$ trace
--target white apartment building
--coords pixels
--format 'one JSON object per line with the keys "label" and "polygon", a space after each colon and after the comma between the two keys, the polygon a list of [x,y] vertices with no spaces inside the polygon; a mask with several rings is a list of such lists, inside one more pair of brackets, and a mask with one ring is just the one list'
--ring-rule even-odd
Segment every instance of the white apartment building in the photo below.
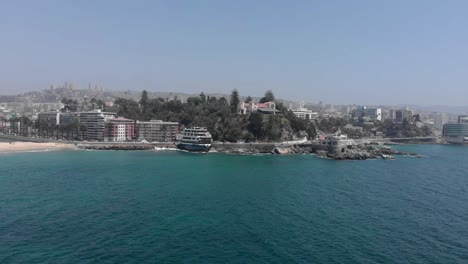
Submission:
{"label": "white apartment building", "polygon": [[312,120],[317,118],[318,117],[318,113],[311,111],[304,107],[304,103],[302,102],[301,101],[299,108],[291,111],[299,118],[306,120]]}
{"label": "white apartment building", "polygon": [[367,108],[367,106],[359,106],[356,110],[356,117],[366,116],[367,117],[371,120],[374,121],[382,121],[382,109],[380,108]]}
{"label": "white apartment building", "polygon": [[103,112],[100,110],[93,110],[95,111],[83,112],[78,112],[78,116],[80,124],[86,127],[86,129],[83,134],[85,139],[90,140],[95,140],[100,141],[104,140],[105,132],[106,121],[116,118],[116,113],[107,112]]}

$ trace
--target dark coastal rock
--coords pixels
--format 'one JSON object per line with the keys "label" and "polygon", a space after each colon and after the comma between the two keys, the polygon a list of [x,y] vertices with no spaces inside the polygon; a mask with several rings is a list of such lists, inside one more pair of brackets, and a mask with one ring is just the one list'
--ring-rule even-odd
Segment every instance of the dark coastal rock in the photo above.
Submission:
{"label": "dark coastal rock", "polygon": [[346,152],[345,153],[341,153],[335,157],[338,157],[335,159],[348,160],[364,160],[376,158],[374,157],[376,156],[368,152]]}
{"label": "dark coastal rock", "polygon": [[322,157],[327,157],[328,152],[324,150],[316,150],[315,153],[317,156]]}
{"label": "dark coastal rock", "polygon": [[[376,145],[368,144],[361,144],[359,145],[351,145],[347,147],[343,153],[340,152],[336,153],[321,149],[314,149],[314,153],[315,153],[320,157],[325,157],[334,159],[339,160],[357,160],[378,159],[382,159],[391,160],[395,159],[394,155],[402,155],[414,157],[422,157],[415,153],[406,153],[398,151],[386,146],[381,147]],[[319,146],[316,147],[319,148]]]}
{"label": "dark coastal rock", "polygon": [[276,154],[281,154],[283,155],[285,154],[289,154],[293,151],[289,148],[285,148],[277,147],[272,151]]}
{"label": "dark coastal rock", "polygon": [[[413,157],[422,157],[415,153],[406,153],[398,151],[386,146],[380,146],[368,144],[353,145],[347,146],[343,152],[331,152],[327,146],[308,144],[286,145],[276,145],[273,143],[214,143],[211,148],[210,152],[214,152],[244,155],[269,154],[279,155],[302,154],[309,154],[314,153],[319,157],[341,160],[354,160],[383,159],[392,160],[397,155],[403,155]],[[102,144],[79,144],[78,147],[83,149],[98,150],[149,150],[154,149],[155,144],[116,144],[104,143]],[[167,144],[167,147],[175,147],[175,144]]]}
{"label": "dark coastal rock", "polygon": [[311,152],[311,150],[309,148],[305,147],[291,146],[293,147],[275,147],[275,149],[271,152],[274,154],[286,155],[287,154],[310,154]]}

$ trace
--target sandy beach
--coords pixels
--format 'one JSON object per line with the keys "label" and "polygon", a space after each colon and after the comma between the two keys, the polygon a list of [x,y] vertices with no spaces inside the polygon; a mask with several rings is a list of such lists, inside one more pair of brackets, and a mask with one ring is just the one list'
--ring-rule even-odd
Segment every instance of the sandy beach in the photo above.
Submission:
{"label": "sandy beach", "polygon": [[59,143],[45,143],[23,142],[14,142],[10,143],[6,142],[0,142],[0,152],[10,152],[33,151],[51,150],[70,149],[76,149],[76,148],[74,144]]}

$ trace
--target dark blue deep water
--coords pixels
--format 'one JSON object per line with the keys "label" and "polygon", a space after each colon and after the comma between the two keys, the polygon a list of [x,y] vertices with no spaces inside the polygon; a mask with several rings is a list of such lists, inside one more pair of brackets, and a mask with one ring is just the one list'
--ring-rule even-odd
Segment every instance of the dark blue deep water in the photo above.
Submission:
{"label": "dark blue deep water", "polygon": [[457,146],[419,145],[402,148],[423,154],[423,158],[400,157],[393,161],[376,160],[362,161],[333,161],[309,155],[287,156],[241,156],[218,154],[195,154],[176,152],[127,152],[67,151],[32,153],[0,154],[0,263],[468,263],[468,147]]}

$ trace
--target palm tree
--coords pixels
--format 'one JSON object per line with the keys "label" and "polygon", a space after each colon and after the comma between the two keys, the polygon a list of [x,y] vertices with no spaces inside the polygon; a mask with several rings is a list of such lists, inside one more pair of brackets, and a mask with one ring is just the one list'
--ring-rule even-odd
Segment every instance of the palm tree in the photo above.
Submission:
{"label": "palm tree", "polygon": [[34,126],[32,126],[36,129],[36,133],[39,137],[40,135],[40,119],[36,119],[34,123]]}
{"label": "palm tree", "polygon": [[78,136],[80,125],[79,120],[75,120],[77,119],[73,120],[73,123],[71,123],[72,136],[72,140],[74,140],[76,135],[77,136]]}
{"label": "palm tree", "polygon": [[[53,137],[53,132],[55,125],[53,125],[49,123],[47,123],[46,126],[47,134],[47,138],[48,138],[52,135]],[[52,132],[50,135],[51,130]]]}
{"label": "palm tree", "polygon": [[11,118],[9,119],[10,125],[10,133],[17,134],[18,134],[19,130],[18,129],[18,124],[19,118]]}
{"label": "palm tree", "polygon": [[55,127],[56,135],[56,140],[60,139],[59,138],[59,133],[60,125],[56,125]]}
{"label": "palm tree", "polygon": [[83,125],[80,125],[79,129],[82,133],[82,134],[81,140],[84,140],[84,134],[87,130],[87,127]]}
{"label": "palm tree", "polygon": [[28,117],[24,116],[23,115],[20,119],[20,134],[27,137],[28,135],[29,137],[29,128],[31,127],[32,123],[32,122]]}

